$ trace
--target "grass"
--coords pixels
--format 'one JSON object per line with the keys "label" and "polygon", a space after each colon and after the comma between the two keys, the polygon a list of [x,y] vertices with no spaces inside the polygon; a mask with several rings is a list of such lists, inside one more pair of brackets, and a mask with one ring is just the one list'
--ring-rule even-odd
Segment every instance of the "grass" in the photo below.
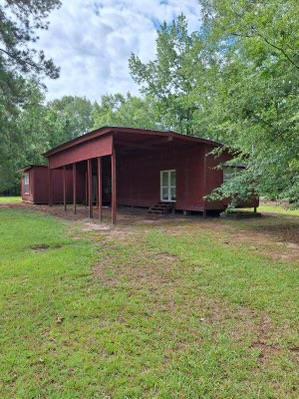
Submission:
{"label": "grass", "polygon": [[262,204],[258,209],[259,212],[264,213],[276,213],[281,215],[294,216],[299,216],[299,209],[297,208],[298,209],[287,208],[282,206],[276,205]]}
{"label": "grass", "polygon": [[[298,398],[298,261],[274,260],[264,250],[262,245],[253,251],[251,242],[236,240],[236,235],[243,231],[245,237],[258,235],[255,246],[261,245],[261,236],[268,242],[267,235],[261,227],[270,230],[292,222],[282,217],[240,221],[175,222],[171,224],[124,226],[110,232],[83,232],[80,225],[18,209],[12,210],[0,209],[0,326],[0,397],[7,398],[93,399],[158,398],[165,399]],[[275,239],[268,244],[279,253]],[[299,229],[299,221],[292,221],[293,228]]]}
{"label": "grass", "polygon": [[[276,204],[275,202],[271,203],[267,203],[261,202],[260,206],[257,209],[258,212],[264,214],[276,214],[280,215],[296,217],[299,216],[299,209],[297,208],[286,207],[282,205]],[[249,209],[238,209],[234,210],[237,212],[242,211],[253,213],[253,209],[251,208],[247,208]]]}
{"label": "grass", "polygon": [[22,198],[17,196],[13,197],[1,197],[0,195],[0,204],[18,204],[22,202]]}

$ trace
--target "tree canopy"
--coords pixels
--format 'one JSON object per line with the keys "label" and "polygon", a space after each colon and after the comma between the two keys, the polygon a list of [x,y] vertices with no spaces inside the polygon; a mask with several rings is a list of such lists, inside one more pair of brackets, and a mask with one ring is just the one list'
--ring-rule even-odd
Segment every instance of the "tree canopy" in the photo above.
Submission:
{"label": "tree canopy", "polygon": [[200,0],[204,15],[204,21],[198,32],[188,33],[187,20],[182,16],[168,26],[164,24],[158,32],[156,59],[144,65],[134,53],[129,61],[132,75],[145,93],[154,97],[159,119],[187,134],[193,134],[219,140],[235,149],[238,156],[235,162],[246,163],[247,169],[217,191],[220,196],[233,197],[236,192],[242,197],[246,197],[254,189],[260,193],[274,198],[285,197],[298,202],[299,194],[299,152],[298,115],[299,103],[298,91],[299,75],[299,9],[297,1],[271,0],[267,2],[260,1],[228,0]]}
{"label": "tree canopy", "polygon": [[[0,192],[5,190],[16,189],[16,178],[18,169],[24,159],[24,149],[26,125],[20,126],[23,111],[25,112],[28,107],[34,108],[33,103],[38,105],[41,99],[40,84],[40,77],[47,76],[54,79],[59,77],[59,68],[56,67],[51,59],[47,59],[43,51],[37,51],[33,45],[38,39],[38,32],[48,27],[47,17],[51,11],[60,5],[60,0],[3,0],[0,6],[0,161]],[[36,146],[44,138],[39,137],[33,145]],[[36,116],[39,111],[39,107],[34,112]],[[37,136],[37,131],[32,136]],[[31,147],[26,145],[26,149]],[[36,151],[34,156],[38,156]]]}
{"label": "tree canopy", "polygon": [[299,200],[299,133],[298,129],[299,113],[299,11],[298,2],[292,0],[253,1],[203,0],[202,4],[205,15],[204,27],[207,33],[207,48],[218,57],[214,91],[208,100],[210,112],[210,125],[226,143],[240,150],[240,159],[248,165],[242,179],[236,178],[236,187],[231,183],[220,190],[222,194],[231,194],[231,190],[241,191],[245,186],[244,182],[251,182],[260,193],[275,198],[288,198],[295,202]]}

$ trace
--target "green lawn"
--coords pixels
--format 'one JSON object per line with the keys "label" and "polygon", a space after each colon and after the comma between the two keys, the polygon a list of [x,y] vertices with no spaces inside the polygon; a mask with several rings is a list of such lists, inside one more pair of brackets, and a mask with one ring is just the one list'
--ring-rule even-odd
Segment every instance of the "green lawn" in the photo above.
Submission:
{"label": "green lawn", "polygon": [[22,201],[21,197],[1,197],[0,195],[0,204],[17,204],[22,202]]}
{"label": "green lawn", "polygon": [[[83,232],[79,223],[64,222],[49,216],[38,215],[25,210],[0,210],[0,398],[49,398],[53,399],[98,398],[114,399],[161,398],[165,399],[298,398],[298,262],[294,260],[273,260],[258,238],[254,250],[251,243],[236,238],[241,230],[245,235],[264,234],[261,227],[285,226],[291,223],[292,229],[299,229],[299,220],[277,219],[238,221],[221,220],[173,222],[155,225],[120,226],[110,232]],[[275,239],[267,243],[279,252]]]}
{"label": "green lawn", "polygon": [[262,204],[258,209],[259,212],[264,213],[277,213],[282,215],[295,216],[299,216],[299,209],[286,208],[286,207],[276,205]]}

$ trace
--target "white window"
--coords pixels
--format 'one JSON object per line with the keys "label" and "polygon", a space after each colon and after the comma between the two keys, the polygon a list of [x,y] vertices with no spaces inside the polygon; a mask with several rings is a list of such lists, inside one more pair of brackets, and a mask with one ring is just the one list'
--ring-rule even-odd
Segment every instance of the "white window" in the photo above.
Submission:
{"label": "white window", "polygon": [[29,194],[30,193],[29,178],[29,173],[26,173],[23,178],[23,182],[24,192],[25,194]]}
{"label": "white window", "polygon": [[176,202],[176,170],[164,170],[160,172],[160,197],[161,201],[166,202]]}

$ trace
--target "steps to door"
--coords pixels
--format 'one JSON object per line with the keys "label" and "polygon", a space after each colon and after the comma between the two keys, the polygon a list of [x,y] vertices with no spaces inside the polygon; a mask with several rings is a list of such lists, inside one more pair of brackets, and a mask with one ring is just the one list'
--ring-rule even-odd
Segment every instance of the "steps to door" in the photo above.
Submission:
{"label": "steps to door", "polygon": [[173,212],[172,211],[174,210],[175,204],[170,202],[160,202],[149,208],[148,212],[149,214],[162,215],[168,214]]}

